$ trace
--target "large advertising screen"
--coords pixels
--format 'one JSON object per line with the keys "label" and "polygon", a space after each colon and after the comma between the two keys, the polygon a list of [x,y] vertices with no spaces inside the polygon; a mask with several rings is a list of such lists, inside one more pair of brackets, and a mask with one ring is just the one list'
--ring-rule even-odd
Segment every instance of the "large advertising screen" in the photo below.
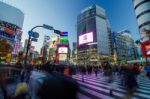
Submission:
{"label": "large advertising screen", "polygon": [[88,43],[93,42],[93,32],[88,32],[90,33],[86,33],[84,34],[79,36],[79,45],[85,44]]}
{"label": "large advertising screen", "polygon": [[66,61],[67,59],[67,54],[59,54],[59,61]]}
{"label": "large advertising screen", "polygon": [[68,48],[66,47],[61,47],[58,49],[58,53],[68,53]]}

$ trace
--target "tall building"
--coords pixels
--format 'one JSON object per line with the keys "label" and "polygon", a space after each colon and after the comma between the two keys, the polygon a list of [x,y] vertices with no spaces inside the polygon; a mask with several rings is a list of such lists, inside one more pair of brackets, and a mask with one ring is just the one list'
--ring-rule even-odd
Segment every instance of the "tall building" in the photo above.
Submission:
{"label": "tall building", "polygon": [[92,63],[97,64],[100,58],[101,60],[105,58],[105,59],[109,57],[110,54],[111,56],[111,50],[110,43],[111,41],[110,36],[111,32],[110,29],[110,25],[107,19],[106,14],[104,9],[97,5],[92,5],[82,10],[80,14],[78,15],[77,20],[77,34],[78,52],[78,63],[83,64]]}
{"label": "tall building", "polygon": [[[16,8],[12,6],[7,4],[0,1],[0,40],[2,39],[6,39],[8,43],[12,46],[11,52],[10,55],[11,53],[11,58],[16,57],[14,56],[18,55],[20,47],[21,47],[22,43],[21,44],[22,31],[21,31],[23,26],[24,16],[23,12]],[[2,51],[2,49],[0,53],[4,53]],[[7,50],[5,47],[5,51]],[[0,54],[0,58],[1,60],[1,56]]]}
{"label": "tall building", "polygon": [[125,40],[127,48],[127,56],[128,60],[135,59],[137,55],[136,51],[137,53],[137,51],[133,38],[131,36],[131,32],[128,30],[124,30],[119,33],[125,38]]}
{"label": "tall building", "polygon": [[[125,56],[127,55],[127,49],[126,40],[123,35],[122,35],[119,33],[113,32],[113,45],[112,43],[114,50],[114,54],[116,55],[116,59],[112,59],[115,61],[120,61],[125,60]],[[114,57],[113,56],[113,58],[114,58]]]}
{"label": "tall building", "polygon": [[[138,56],[138,51],[137,46],[134,42],[134,41],[131,36],[131,32],[128,30],[124,30],[116,33],[114,31],[112,34],[112,43],[114,51],[114,54],[116,54],[116,60],[116,61],[121,62],[125,62],[127,61],[136,59]],[[115,57],[111,57],[113,58]],[[114,60],[115,60],[115,59],[112,59]]]}
{"label": "tall building", "polygon": [[74,42],[73,43],[72,55],[71,59],[72,57],[72,62],[75,64],[77,64],[77,44],[78,43]]}
{"label": "tall building", "polygon": [[150,37],[149,34],[147,35],[143,33],[144,28],[145,29],[150,31],[150,0],[132,0],[133,2],[133,4],[135,12],[138,25],[141,36],[141,38],[145,37],[145,36],[149,38]]}

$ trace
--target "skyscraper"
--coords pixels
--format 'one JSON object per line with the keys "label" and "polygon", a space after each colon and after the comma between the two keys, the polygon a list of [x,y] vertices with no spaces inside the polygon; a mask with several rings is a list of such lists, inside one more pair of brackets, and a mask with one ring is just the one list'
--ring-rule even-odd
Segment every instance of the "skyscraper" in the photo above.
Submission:
{"label": "skyscraper", "polygon": [[109,21],[108,21],[106,16],[105,11],[104,9],[97,5],[92,5],[82,10],[80,14],[78,15],[77,20],[77,30],[78,54],[78,60],[79,64],[81,62],[87,63],[93,61],[94,63],[98,62],[100,57],[105,56],[103,55],[107,56],[111,54],[110,43],[110,37],[109,39],[110,34],[111,34]]}
{"label": "skyscraper", "polygon": [[150,36],[143,33],[144,28],[145,29],[150,31],[150,0],[132,0],[133,2],[133,4],[136,16],[139,29],[141,36],[142,37],[146,37],[144,36],[149,37],[150,37]]}

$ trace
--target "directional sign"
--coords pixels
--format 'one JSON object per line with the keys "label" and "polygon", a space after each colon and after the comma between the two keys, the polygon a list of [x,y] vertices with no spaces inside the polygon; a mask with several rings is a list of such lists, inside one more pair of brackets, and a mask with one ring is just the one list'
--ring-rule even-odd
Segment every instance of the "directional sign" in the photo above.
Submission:
{"label": "directional sign", "polygon": [[68,32],[60,32],[60,36],[68,36]]}
{"label": "directional sign", "polygon": [[39,40],[36,38],[32,38],[31,41],[37,42]]}
{"label": "directional sign", "polygon": [[39,33],[35,32],[33,32],[32,37],[37,38],[39,37]]}
{"label": "directional sign", "polygon": [[60,36],[60,41],[63,42],[64,40],[64,42],[68,41],[68,36]]}

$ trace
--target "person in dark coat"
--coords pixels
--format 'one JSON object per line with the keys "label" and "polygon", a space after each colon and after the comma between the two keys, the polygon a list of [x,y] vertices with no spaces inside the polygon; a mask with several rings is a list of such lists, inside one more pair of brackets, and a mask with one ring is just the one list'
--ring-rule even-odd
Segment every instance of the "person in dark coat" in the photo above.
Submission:
{"label": "person in dark coat", "polygon": [[40,99],[76,99],[77,97],[77,93],[79,88],[77,82],[72,79],[63,75],[59,73],[51,73],[51,75],[49,75],[49,77],[43,81],[43,83],[39,89],[37,93],[37,95],[39,98]]}
{"label": "person in dark coat", "polygon": [[82,81],[83,83],[84,81],[84,76],[86,73],[86,67],[82,66],[81,69]]}
{"label": "person in dark coat", "polygon": [[127,89],[130,95],[132,95],[135,90],[137,86],[137,82],[135,77],[134,72],[132,69],[132,67],[128,65],[125,69],[125,81]]}
{"label": "person in dark coat", "polygon": [[96,76],[97,78],[98,72],[98,66],[94,66],[95,77]]}

